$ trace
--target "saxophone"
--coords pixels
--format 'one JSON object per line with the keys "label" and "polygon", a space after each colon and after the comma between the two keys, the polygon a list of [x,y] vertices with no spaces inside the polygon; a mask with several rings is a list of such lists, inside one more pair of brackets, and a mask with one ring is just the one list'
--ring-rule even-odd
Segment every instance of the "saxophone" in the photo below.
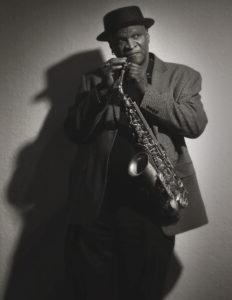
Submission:
{"label": "saxophone", "polygon": [[124,93],[123,88],[123,81],[127,66],[127,62],[123,68],[115,86],[119,98],[122,103],[129,125],[131,128],[133,137],[134,137],[136,145],[141,150],[134,156],[132,158],[129,164],[128,169],[129,174],[133,177],[141,177],[145,179],[145,182],[148,182],[149,188],[154,198],[159,199],[159,205],[161,208],[161,212],[173,223],[178,221],[180,216],[180,209],[184,208],[188,206],[187,192],[182,181],[175,172],[174,168],[163,147],[159,142],[143,115],[136,102],[132,100],[129,96]]}

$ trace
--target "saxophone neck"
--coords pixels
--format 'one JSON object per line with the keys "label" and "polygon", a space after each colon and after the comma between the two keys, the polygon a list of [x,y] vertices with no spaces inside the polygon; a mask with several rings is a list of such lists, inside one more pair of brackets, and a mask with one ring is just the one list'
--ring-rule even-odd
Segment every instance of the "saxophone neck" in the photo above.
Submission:
{"label": "saxophone neck", "polygon": [[123,93],[123,84],[126,71],[128,66],[128,62],[126,62],[122,67],[120,75],[116,82],[116,86],[121,93]]}

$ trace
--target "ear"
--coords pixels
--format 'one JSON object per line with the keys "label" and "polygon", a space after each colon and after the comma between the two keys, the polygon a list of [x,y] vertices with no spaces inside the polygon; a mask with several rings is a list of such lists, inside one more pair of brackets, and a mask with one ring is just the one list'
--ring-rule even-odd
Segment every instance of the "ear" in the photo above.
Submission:
{"label": "ear", "polygon": [[110,48],[113,55],[117,56],[117,51],[114,40],[112,39],[108,41],[109,45]]}
{"label": "ear", "polygon": [[146,30],[146,37],[149,45],[150,41],[150,33],[149,35],[148,30]]}
{"label": "ear", "polygon": [[110,49],[111,49],[112,54],[114,54],[114,49],[112,41],[108,41]]}

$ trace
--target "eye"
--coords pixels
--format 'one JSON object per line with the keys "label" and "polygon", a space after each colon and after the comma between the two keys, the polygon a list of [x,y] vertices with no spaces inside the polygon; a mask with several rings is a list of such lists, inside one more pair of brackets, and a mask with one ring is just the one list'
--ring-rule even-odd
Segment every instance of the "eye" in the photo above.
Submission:
{"label": "eye", "polygon": [[125,38],[121,37],[123,38],[118,38],[117,41],[118,44],[124,44],[125,42]]}
{"label": "eye", "polygon": [[138,39],[140,35],[139,34],[135,34],[132,36],[134,39]]}

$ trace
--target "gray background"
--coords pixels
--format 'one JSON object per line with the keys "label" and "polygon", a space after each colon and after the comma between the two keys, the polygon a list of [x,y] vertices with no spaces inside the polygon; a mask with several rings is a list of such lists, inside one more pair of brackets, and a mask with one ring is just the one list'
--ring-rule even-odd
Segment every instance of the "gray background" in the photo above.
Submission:
{"label": "gray background", "polygon": [[230,0],[201,0],[111,1],[106,0],[92,1],[65,0],[48,1],[10,1],[1,2],[0,15],[1,53],[0,58],[0,107],[1,111],[0,126],[0,212],[1,224],[0,271],[1,299],[72,299],[64,274],[63,249],[66,214],[68,172],[74,156],[74,147],[66,140],[62,130],[62,123],[68,106],[72,103],[77,89],[81,74],[96,66],[111,55],[106,43],[99,43],[94,39],[102,30],[102,16],[111,9],[130,4],[137,4],[141,6],[145,16],[154,18],[157,22],[150,30],[151,40],[150,49],[162,59],[189,65],[201,72],[203,79],[202,100],[209,118],[209,123],[203,135],[196,140],[187,140],[193,158],[210,222],[207,226],[177,236],[176,252],[167,289],[167,299],[178,300],[231,299],[232,289],[231,249],[232,245],[232,203],[231,198],[232,192],[231,139],[232,135],[231,104],[232,66],[231,60],[232,46],[231,32],[232,26],[232,5]]}

